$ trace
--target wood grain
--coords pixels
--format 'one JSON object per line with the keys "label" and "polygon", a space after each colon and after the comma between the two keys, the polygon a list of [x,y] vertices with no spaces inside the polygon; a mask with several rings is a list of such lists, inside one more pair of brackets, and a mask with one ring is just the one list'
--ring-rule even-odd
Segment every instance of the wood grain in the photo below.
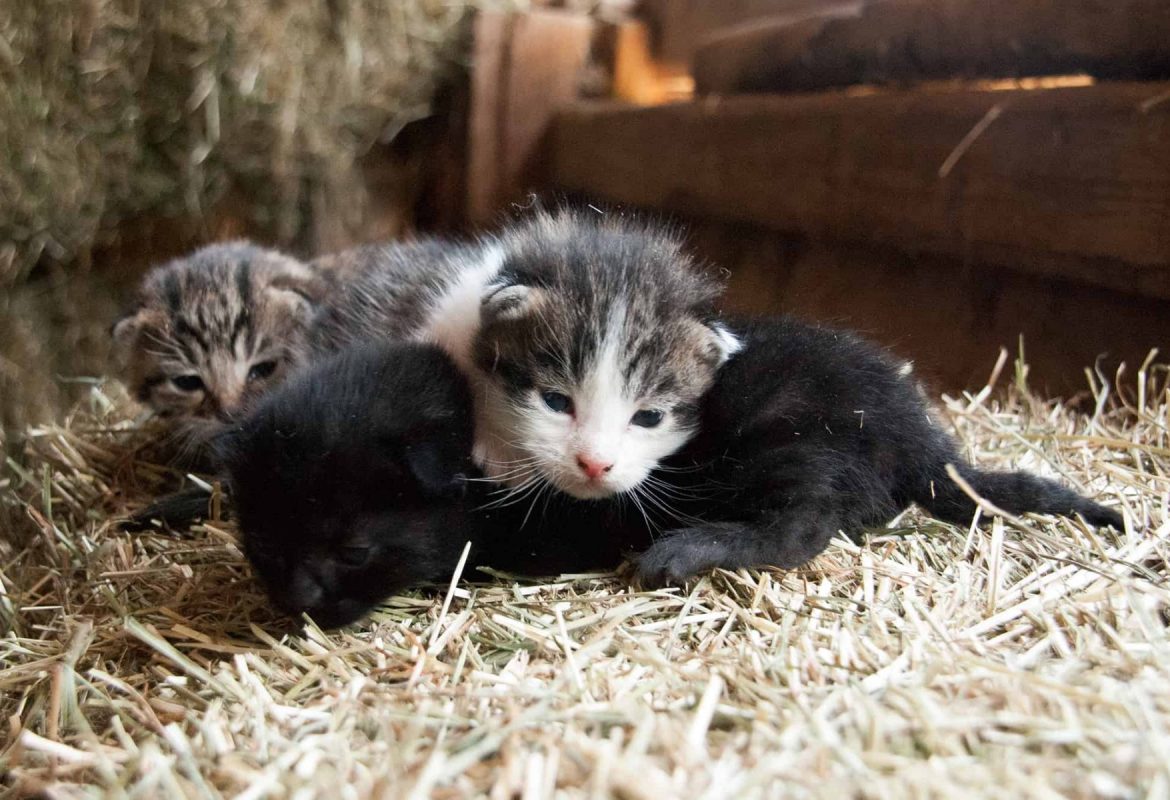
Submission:
{"label": "wood grain", "polygon": [[892,245],[907,253],[926,252],[1054,276],[1170,299],[1170,83],[1101,85],[1071,89],[1023,91],[881,92],[861,96],[839,93],[809,96],[748,96],[638,109],[593,104],[576,106],[560,114],[553,139],[549,178],[556,185],[611,200],[716,219],[753,222],[773,229],[844,241]]}
{"label": "wood grain", "polygon": [[487,222],[507,202],[518,199],[533,186],[533,175],[541,173],[547,135],[557,110],[577,99],[594,32],[594,22],[585,15],[555,10],[539,10],[521,14],[483,13],[476,20],[473,55],[468,192],[468,212],[473,222]]}
{"label": "wood grain", "polygon": [[888,0],[858,4],[852,13],[832,13],[798,19],[789,14],[753,18],[752,24],[718,33],[698,47],[693,57],[697,91],[723,94],[824,89],[863,83],[903,83],[927,79],[988,78],[1084,73],[1110,79],[1157,79],[1170,77],[1170,3],[1160,0]]}

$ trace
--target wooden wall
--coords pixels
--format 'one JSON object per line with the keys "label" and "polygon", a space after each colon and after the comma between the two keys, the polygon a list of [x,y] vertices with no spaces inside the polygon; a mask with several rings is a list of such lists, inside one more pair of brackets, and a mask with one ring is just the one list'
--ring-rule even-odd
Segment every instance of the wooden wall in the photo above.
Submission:
{"label": "wooden wall", "polygon": [[[1083,369],[1097,361],[1111,373],[1123,359],[1134,370],[1154,347],[1170,353],[1170,38],[1170,8],[1152,0],[1070,0],[1058,10],[1031,0],[884,0],[756,0],[647,2],[640,22],[655,34],[659,60],[684,60],[697,78],[698,97],[659,105],[582,98],[581,78],[598,56],[596,30],[585,24],[551,58],[519,59],[525,26],[511,19],[508,58],[492,60],[492,39],[477,41],[477,52],[494,76],[493,90],[472,101],[472,158],[477,154],[476,129],[488,130],[487,169],[470,174],[475,221],[484,222],[525,192],[563,192],[604,205],[625,205],[685,219],[702,256],[732,271],[728,308],[753,312],[789,311],[863,330],[912,359],[944,389],[981,386],[1001,347],[1016,350],[1022,334],[1037,384],[1066,395],[1084,385]],[[553,87],[551,92],[515,92],[517,85]],[[567,20],[547,18],[545,23],[569,30]],[[1065,68],[1085,71],[1077,76],[1049,74]],[[493,186],[481,180],[506,172]]]}

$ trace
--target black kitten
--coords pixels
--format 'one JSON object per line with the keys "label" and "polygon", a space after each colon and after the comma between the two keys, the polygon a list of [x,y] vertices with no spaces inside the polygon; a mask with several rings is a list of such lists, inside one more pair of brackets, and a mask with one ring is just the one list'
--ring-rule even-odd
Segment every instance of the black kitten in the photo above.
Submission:
{"label": "black kitten", "polygon": [[[241,528],[245,553],[262,578],[275,605],[292,614],[308,611],[322,625],[339,625],[357,618],[394,590],[413,583],[447,577],[463,546],[461,507],[462,475],[471,468],[472,421],[469,392],[463,379],[444,354],[431,347],[386,345],[355,348],[301,373],[264,399],[255,411],[216,442]],[[451,535],[431,537],[436,529]]]}
{"label": "black kitten", "polygon": [[791,569],[818,555],[839,530],[855,536],[864,528],[885,523],[913,502],[940,519],[963,524],[970,522],[977,506],[946,473],[948,463],[982,497],[1011,514],[1034,512],[1083,516],[1091,525],[1123,527],[1121,516],[1049,480],[1022,472],[984,472],[964,461],[952,437],[932,421],[926,401],[907,368],[874,345],[850,333],[806,324],[783,317],[731,325],[745,346],[725,367],[702,404],[699,436],[665,466],[672,497],[688,496],[692,499],[672,504],[682,512],[705,521],[670,531],[637,558],[638,577],[649,586],[675,581],[708,569],[771,565]]}
{"label": "black kitten", "polygon": [[[244,550],[277,606],[291,615],[307,612],[321,625],[336,626],[354,621],[387,596],[410,585],[449,580],[466,543],[473,543],[468,568],[483,564],[535,575],[619,564],[627,547],[647,544],[644,528],[622,526],[618,504],[584,503],[561,497],[537,511],[527,525],[528,506],[491,509],[497,485],[472,478],[473,412],[467,382],[444,353],[431,345],[386,343],[349,349],[294,377],[265,398],[255,411],[216,442],[241,529]],[[537,517],[556,535],[545,540]]]}

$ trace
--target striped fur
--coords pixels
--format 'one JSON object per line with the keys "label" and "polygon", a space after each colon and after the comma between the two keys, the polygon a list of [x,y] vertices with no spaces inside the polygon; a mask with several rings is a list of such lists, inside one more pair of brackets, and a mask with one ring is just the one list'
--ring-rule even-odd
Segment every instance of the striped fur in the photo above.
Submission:
{"label": "striped fur", "polygon": [[308,266],[287,256],[243,242],[215,244],[151,270],[140,287],[136,308],[117,322],[112,329],[114,358],[118,373],[137,399],[171,421],[196,444],[202,443],[305,360],[311,316],[325,284]]}

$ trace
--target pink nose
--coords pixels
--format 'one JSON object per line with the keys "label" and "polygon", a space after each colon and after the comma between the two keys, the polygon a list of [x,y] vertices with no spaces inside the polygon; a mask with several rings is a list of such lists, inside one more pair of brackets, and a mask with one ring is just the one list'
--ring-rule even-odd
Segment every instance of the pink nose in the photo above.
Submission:
{"label": "pink nose", "polygon": [[577,464],[587,477],[596,480],[613,469],[613,463],[607,463],[579,453],[576,458]]}

